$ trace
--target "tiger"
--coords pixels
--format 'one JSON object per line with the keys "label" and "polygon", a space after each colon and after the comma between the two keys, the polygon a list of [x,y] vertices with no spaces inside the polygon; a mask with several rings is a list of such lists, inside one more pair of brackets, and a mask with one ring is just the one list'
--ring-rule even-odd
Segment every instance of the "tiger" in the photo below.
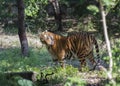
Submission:
{"label": "tiger", "polygon": [[[49,31],[46,31],[42,32],[39,36],[40,39],[43,44],[45,44],[49,52],[51,53],[53,61],[57,61],[60,62],[62,67],[64,67],[64,60],[67,58],[71,58],[71,56],[75,58],[76,57],[80,62],[80,67],[81,67],[80,69],[86,65],[86,59],[89,59],[92,64],[92,65],[96,65],[97,63],[94,58],[93,55],[93,45],[95,45],[95,48],[97,53],[98,59],[99,57],[99,50],[97,42],[94,36],[86,32],[81,32],[67,36],[62,36]],[[70,54],[72,55],[69,55]]]}

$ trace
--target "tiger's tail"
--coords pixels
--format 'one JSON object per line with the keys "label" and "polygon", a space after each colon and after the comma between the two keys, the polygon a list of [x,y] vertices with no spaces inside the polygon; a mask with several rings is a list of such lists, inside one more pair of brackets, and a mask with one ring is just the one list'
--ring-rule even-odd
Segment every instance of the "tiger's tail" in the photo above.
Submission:
{"label": "tiger's tail", "polygon": [[97,60],[95,65],[93,69],[95,69],[98,64],[99,66],[100,62],[100,58],[99,51],[99,47],[96,39],[94,37],[94,43],[96,51],[97,57],[98,60]]}
{"label": "tiger's tail", "polygon": [[97,55],[97,58],[100,59],[99,51],[99,47],[97,42],[95,38],[94,41],[94,42]]}

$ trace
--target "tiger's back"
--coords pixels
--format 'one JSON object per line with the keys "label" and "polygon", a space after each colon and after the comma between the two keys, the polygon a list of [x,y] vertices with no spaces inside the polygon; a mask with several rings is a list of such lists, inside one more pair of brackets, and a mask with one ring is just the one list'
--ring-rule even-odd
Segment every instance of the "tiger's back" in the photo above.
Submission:
{"label": "tiger's back", "polygon": [[87,33],[84,33],[80,32],[82,33],[77,33],[68,37],[68,42],[70,51],[71,51],[78,55],[78,54],[82,55],[83,53],[85,55],[86,53],[86,56],[89,52],[93,50],[94,40],[95,40],[93,36]]}

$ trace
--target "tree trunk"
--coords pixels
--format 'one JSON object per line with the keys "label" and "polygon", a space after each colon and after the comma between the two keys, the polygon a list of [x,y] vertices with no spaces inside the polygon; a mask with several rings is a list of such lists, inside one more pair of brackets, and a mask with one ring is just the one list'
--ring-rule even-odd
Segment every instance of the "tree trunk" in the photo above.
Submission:
{"label": "tree trunk", "polygon": [[18,33],[21,45],[21,49],[23,57],[24,56],[28,56],[28,43],[25,30],[24,17],[24,4],[23,0],[17,0],[18,12]]}
{"label": "tree trunk", "polygon": [[107,73],[109,80],[112,80],[113,84],[114,82],[112,79],[112,67],[113,63],[112,56],[110,43],[108,35],[107,27],[106,20],[106,15],[104,10],[103,5],[101,0],[99,0],[100,5],[100,9],[102,18],[103,27],[105,39],[107,45],[107,49],[109,57],[109,71]]}
{"label": "tree trunk", "polygon": [[62,27],[62,20],[61,22],[62,19],[60,11],[59,3],[58,0],[49,0],[52,4],[54,8],[55,12],[55,15],[54,15],[57,26],[58,31],[62,31],[63,30]]}

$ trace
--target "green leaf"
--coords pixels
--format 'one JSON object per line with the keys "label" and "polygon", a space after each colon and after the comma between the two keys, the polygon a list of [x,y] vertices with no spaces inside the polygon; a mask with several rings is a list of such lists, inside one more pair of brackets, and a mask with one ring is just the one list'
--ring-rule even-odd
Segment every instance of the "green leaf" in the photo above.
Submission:
{"label": "green leaf", "polygon": [[18,84],[21,86],[33,86],[33,82],[29,80],[24,79],[20,79],[19,81],[18,79]]}
{"label": "green leaf", "polygon": [[103,3],[108,6],[115,5],[115,4],[114,0],[103,0]]}
{"label": "green leaf", "polygon": [[86,8],[91,11],[94,15],[99,12],[98,6],[97,8],[95,5],[90,5]]}

